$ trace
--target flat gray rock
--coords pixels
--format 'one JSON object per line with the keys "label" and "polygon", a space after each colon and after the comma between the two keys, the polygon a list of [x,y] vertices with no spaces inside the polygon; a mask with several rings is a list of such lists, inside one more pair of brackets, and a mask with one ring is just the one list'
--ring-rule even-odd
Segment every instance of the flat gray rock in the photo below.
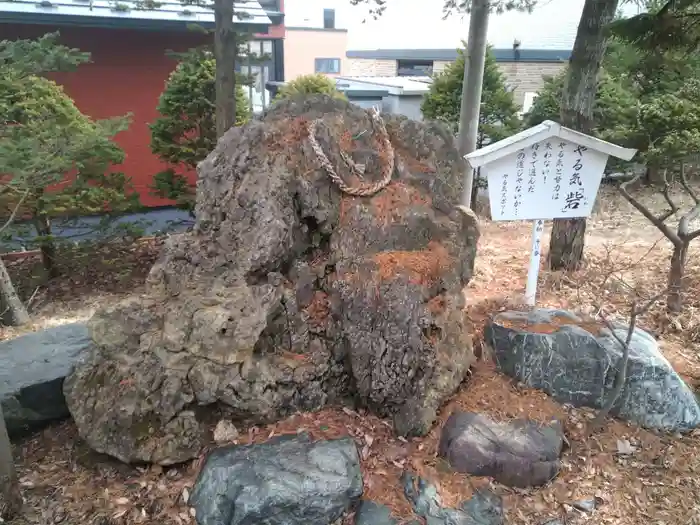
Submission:
{"label": "flat gray rock", "polygon": [[442,429],[438,453],[457,471],[477,476],[488,476],[505,485],[525,488],[543,485],[553,479],[558,473],[560,464],[559,459],[563,446],[563,429],[557,421],[545,426],[529,420],[516,420],[504,423],[494,421],[481,414],[462,412],[453,412]]}
{"label": "flat gray rock", "polygon": [[198,525],[329,525],[343,516],[359,499],[364,489],[356,445],[351,438],[312,442],[307,434],[274,438],[266,443],[243,446],[227,446],[213,451],[208,457],[199,475],[189,501],[196,511]]}
{"label": "flat gray rock", "polygon": [[413,507],[414,512],[425,520],[426,525],[504,525],[504,515],[501,497],[488,490],[481,490],[476,492],[471,499],[463,503],[460,508],[456,509],[442,507],[438,497],[437,488],[423,479],[405,471],[401,477],[401,481],[404,487],[404,494]]}
{"label": "flat gray rock", "polygon": [[0,400],[9,435],[14,436],[39,428],[52,421],[68,417],[69,413],[63,393],[63,381],[83,359],[92,344],[85,323],[73,323],[54,327],[28,334],[0,343]]}
{"label": "flat gray rock", "polygon": [[[543,390],[560,402],[601,409],[612,390],[622,356],[622,346],[604,326],[595,335],[578,325],[582,320],[569,312],[549,309],[538,309],[528,313],[511,311],[498,314],[486,325],[485,340],[493,348],[497,364],[503,372],[531,387]],[[668,431],[686,431],[696,428],[700,422],[700,407],[692,391],[675,371],[660,351],[657,342],[648,333],[636,328],[631,343],[626,384],[612,409],[611,414],[644,427]],[[617,324],[614,331],[624,340],[627,334],[627,326]],[[553,333],[538,333],[543,325]],[[533,330],[526,326],[541,325]]]}
{"label": "flat gray rock", "polygon": [[[391,516],[390,510],[387,506],[368,500],[362,500],[355,511],[354,524],[357,525],[400,525],[399,521]],[[406,525],[416,525],[418,522],[412,522]]]}

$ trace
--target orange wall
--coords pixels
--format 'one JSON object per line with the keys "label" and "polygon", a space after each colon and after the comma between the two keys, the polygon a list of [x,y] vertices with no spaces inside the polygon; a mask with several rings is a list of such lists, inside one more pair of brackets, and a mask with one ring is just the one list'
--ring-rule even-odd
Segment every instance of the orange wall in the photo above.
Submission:
{"label": "orange wall", "polygon": [[171,202],[150,195],[149,187],[155,174],[167,167],[150,150],[150,131],[147,125],[158,117],[156,106],[166,80],[176,65],[176,61],[166,56],[166,50],[183,51],[206,42],[206,36],[192,32],[164,32],[118,29],[35,26],[16,26],[12,28],[0,26],[4,38],[31,38],[59,29],[61,43],[91,53],[91,63],[81,65],[75,72],[61,73],[52,76],[74,100],[81,111],[96,119],[124,115],[132,112],[132,121],[129,129],[117,135],[114,140],[125,150],[125,159],[122,165],[116,166],[115,170],[122,171],[131,178],[136,190],[140,193],[143,204],[149,206],[167,205]]}
{"label": "orange wall", "polygon": [[344,63],[346,59],[347,43],[347,30],[333,30],[298,28],[287,27],[284,48],[284,56],[285,80],[289,81],[301,75],[313,74],[315,70],[315,58],[337,58],[341,60],[340,74],[344,74]]}
{"label": "orange wall", "polygon": [[[51,75],[74,100],[80,110],[93,118],[105,118],[132,113],[132,122],[129,129],[117,135],[115,140],[124,149],[125,157],[123,164],[115,167],[115,171],[122,171],[131,178],[136,190],[140,193],[142,203],[147,206],[160,206],[174,204],[170,201],[151,196],[149,187],[154,175],[167,167],[150,151],[150,131],[148,125],[158,117],[157,104],[168,76],[176,66],[176,61],[166,55],[166,50],[181,51],[207,43],[209,36],[191,31],[175,32],[120,29],[90,28],[0,24],[0,39],[35,38],[49,32],[60,30],[60,43],[91,53],[91,63],[82,65],[74,72]],[[272,26],[269,35],[278,34],[281,26]],[[194,183],[197,174],[191,172],[189,176]]]}

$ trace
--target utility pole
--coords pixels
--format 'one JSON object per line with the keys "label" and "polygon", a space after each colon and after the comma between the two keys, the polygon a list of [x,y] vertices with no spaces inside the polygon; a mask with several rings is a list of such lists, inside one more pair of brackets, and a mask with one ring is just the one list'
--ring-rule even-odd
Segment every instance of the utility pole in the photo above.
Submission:
{"label": "utility pole", "polygon": [[[469,29],[467,44],[460,115],[460,122],[458,134],[458,149],[461,157],[476,150],[477,137],[487,44],[488,23],[489,15],[489,0],[472,0]],[[465,171],[462,204],[471,209],[472,204],[471,200],[474,177],[473,171],[463,160],[463,167]]]}

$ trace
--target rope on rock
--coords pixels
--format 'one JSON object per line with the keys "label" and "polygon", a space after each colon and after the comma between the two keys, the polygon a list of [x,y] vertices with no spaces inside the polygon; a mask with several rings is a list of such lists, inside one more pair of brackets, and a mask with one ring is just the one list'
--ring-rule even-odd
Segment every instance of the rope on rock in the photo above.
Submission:
{"label": "rope on rock", "polygon": [[[311,146],[321,164],[333,182],[338,186],[340,190],[349,195],[365,197],[374,195],[386,187],[391,181],[395,166],[395,153],[390,140],[387,129],[378,109],[374,107],[369,113],[374,127],[378,134],[388,155],[388,160],[382,168],[382,179],[376,182],[363,184],[356,186],[350,186],[339,176],[316,138],[317,125],[322,122],[322,119],[316,119],[308,122],[308,135]],[[358,178],[362,179],[364,170],[350,158],[350,156],[341,149],[340,154],[344,161]]]}

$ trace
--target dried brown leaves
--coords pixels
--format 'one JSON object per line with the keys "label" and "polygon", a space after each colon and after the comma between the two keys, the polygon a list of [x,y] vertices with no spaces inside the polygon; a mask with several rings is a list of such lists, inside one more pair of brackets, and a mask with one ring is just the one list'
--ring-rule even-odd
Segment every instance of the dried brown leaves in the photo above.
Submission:
{"label": "dried brown leaves", "polygon": [[418,284],[424,284],[432,282],[439,277],[443,270],[451,264],[451,258],[444,246],[437,242],[431,241],[426,250],[416,251],[390,251],[380,252],[372,257],[378,268],[378,275],[380,279],[385,280],[391,279],[400,273],[408,274],[410,280]]}
{"label": "dried brown leaves", "polygon": [[[398,480],[404,468],[409,468],[437,483],[444,503],[455,506],[470,495],[473,488],[491,481],[453,473],[436,456],[440,426],[455,408],[485,413],[496,419],[528,417],[544,423],[555,417],[564,422],[571,447],[564,454],[561,476],[545,487],[523,491],[494,486],[505,498],[508,525],[539,525],[549,517],[565,517],[569,525],[588,523],[623,525],[660,522],[666,525],[697,525],[700,521],[700,454],[700,431],[684,437],[659,435],[609,419],[603,431],[587,439],[582,436],[587,424],[595,415],[592,410],[564,408],[543,393],[526,389],[498,373],[489,362],[480,362],[463,388],[440,413],[438,423],[426,438],[406,440],[395,438],[389,422],[347,409],[328,409],[312,414],[297,414],[276,424],[243,430],[240,443],[259,442],[277,434],[309,431],[316,439],[352,435],[360,450],[366,498],[389,505],[399,518],[412,516]],[[15,454],[26,500],[25,515],[17,524],[90,523],[103,515],[111,525],[150,523],[169,525],[194,523],[183,498],[193,484],[201,460],[182,467],[167,469],[134,469],[109,462],[88,460],[74,428],[68,424],[54,427],[16,447]],[[630,287],[638,293],[653,293],[664,283],[670,252],[663,241],[654,247],[659,235],[642,221],[636,221],[619,200],[610,200],[605,190],[602,206],[608,213],[590,220],[585,267],[571,275],[552,273],[542,268],[539,305],[574,309],[592,316],[596,303],[604,307],[608,315],[626,316],[631,296]],[[484,223],[474,277],[467,290],[467,314],[477,340],[488,316],[507,308],[517,308],[525,283],[530,225]],[[699,243],[690,249],[686,285],[686,310],[679,316],[667,315],[662,302],[641,318],[641,326],[656,335],[666,356],[691,382],[700,378],[700,284]],[[379,259],[386,275],[407,269],[428,276],[442,258],[438,246],[424,252],[388,252]],[[590,517],[570,507],[572,501],[596,497],[601,502]],[[323,317],[323,299],[316,297],[312,310]],[[605,279],[612,268],[616,277]]]}
{"label": "dried brown leaves", "polygon": [[431,199],[425,192],[403,182],[394,181],[371,199],[371,204],[374,209],[374,214],[381,223],[388,224],[397,215],[401,218],[403,210],[412,206],[431,206]]}

